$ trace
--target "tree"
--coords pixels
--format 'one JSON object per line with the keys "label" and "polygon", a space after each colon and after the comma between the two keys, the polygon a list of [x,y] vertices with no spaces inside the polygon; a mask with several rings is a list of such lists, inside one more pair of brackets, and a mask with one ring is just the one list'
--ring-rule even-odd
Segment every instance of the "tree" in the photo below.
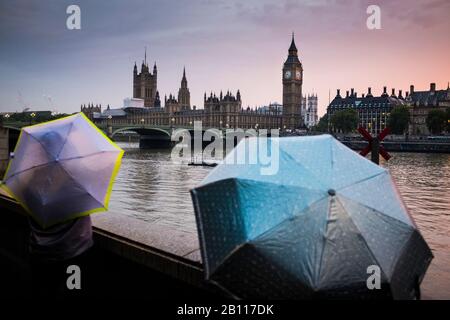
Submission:
{"label": "tree", "polygon": [[322,132],[328,132],[328,115],[326,112],[320,119],[317,125],[313,127],[313,131]]}
{"label": "tree", "polygon": [[410,120],[410,114],[408,108],[405,106],[397,106],[391,111],[388,123],[388,126],[393,134],[404,134],[408,127]]}
{"label": "tree", "polygon": [[429,130],[432,134],[440,134],[447,126],[447,112],[442,110],[437,109],[433,109],[429,111],[426,119],[426,123]]}
{"label": "tree", "polygon": [[339,111],[338,111],[333,114],[330,120],[332,125],[336,130],[340,130],[344,133],[348,133],[356,129],[359,122],[359,119],[357,111],[353,109],[347,109]]}

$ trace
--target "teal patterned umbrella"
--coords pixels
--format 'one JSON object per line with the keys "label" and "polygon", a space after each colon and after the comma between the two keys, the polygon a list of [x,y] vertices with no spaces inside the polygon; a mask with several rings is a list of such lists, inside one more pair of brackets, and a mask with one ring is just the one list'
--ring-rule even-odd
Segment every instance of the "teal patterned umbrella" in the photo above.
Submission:
{"label": "teal patterned umbrella", "polygon": [[[249,154],[247,146],[251,138],[242,141],[227,157],[224,162],[213,170],[200,185],[191,191],[195,210],[202,256],[206,277],[235,297],[244,298],[294,299],[303,298],[375,298],[384,297],[400,299],[414,298],[418,293],[418,287],[432,258],[432,254],[403,203],[389,172],[364,158],[328,135],[306,137],[272,138],[268,143],[279,150],[278,171],[271,175],[262,175],[260,169],[265,166],[259,162],[252,164],[225,164],[238,155]],[[373,270],[379,270],[380,289],[369,289],[367,284]]]}

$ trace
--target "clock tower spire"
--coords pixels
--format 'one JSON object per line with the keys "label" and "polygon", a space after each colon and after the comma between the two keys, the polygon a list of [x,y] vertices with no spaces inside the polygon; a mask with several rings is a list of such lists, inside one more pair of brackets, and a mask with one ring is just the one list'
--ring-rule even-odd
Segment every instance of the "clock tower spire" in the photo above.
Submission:
{"label": "clock tower spire", "polygon": [[283,95],[283,127],[290,129],[300,128],[303,124],[301,111],[302,95],[303,71],[302,65],[298,58],[298,51],[295,42],[294,33],[292,33],[292,37],[291,44],[288,51],[288,56],[283,66],[282,73]]}

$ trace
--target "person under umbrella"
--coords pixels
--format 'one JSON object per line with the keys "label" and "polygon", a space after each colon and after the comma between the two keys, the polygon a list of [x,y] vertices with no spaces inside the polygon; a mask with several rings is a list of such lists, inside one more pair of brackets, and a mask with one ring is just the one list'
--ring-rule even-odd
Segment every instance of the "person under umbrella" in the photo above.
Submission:
{"label": "person under umbrella", "polygon": [[14,151],[14,156],[9,163],[1,186],[22,205],[29,215],[30,237],[30,254],[35,288],[38,293],[57,294],[56,286],[65,287],[66,269],[69,264],[83,265],[93,244],[90,214],[107,210],[113,182],[119,169],[123,151],[102,133],[82,112],[71,116],[23,128]]}
{"label": "person under umbrella", "polygon": [[[411,299],[420,295],[417,289],[432,258],[432,254],[403,203],[389,172],[351,150],[329,135],[322,136],[274,138],[268,140],[269,150],[278,150],[279,158],[271,160],[279,162],[278,171],[271,174],[262,174],[263,163],[234,163],[233,159],[249,159],[249,145],[258,143],[258,138],[243,139],[226,158],[224,163],[215,168],[191,193],[193,200],[206,279],[216,284],[234,297],[264,299],[341,298],[380,298]],[[371,276],[378,276],[380,287],[371,288]]]}

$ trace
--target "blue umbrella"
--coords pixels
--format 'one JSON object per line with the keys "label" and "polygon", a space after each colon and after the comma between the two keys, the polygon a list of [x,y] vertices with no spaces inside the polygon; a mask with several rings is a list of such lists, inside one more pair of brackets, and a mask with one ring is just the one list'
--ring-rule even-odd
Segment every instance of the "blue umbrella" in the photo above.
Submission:
{"label": "blue umbrella", "polygon": [[32,217],[43,227],[47,227],[96,212],[107,210],[112,187],[115,177],[119,171],[123,150],[108,138],[82,113],[23,128],[15,148],[14,157],[9,164],[4,177],[2,187],[17,200]]}
{"label": "blue umbrella", "polygon": [[432,258],[432,254],[403,203],[389,172],[356,153],[328,135],[269,139],[270,150],[279,150],[278,164],[278,171],[274,174],[265,175],[261,173],[264,166],[260,160],[253,164],[225,164],[244,155],[249,158],[248,144],[258,141],[256,137],[243,140],[227,157],[224,162],[213,170],[191,193],[193,199],[206,278],[215,283],[232,295],[239,298],[295,299],[300,298],[363,298],[386,297],[400,299],[414,298],[417,294],[418,287]]}

